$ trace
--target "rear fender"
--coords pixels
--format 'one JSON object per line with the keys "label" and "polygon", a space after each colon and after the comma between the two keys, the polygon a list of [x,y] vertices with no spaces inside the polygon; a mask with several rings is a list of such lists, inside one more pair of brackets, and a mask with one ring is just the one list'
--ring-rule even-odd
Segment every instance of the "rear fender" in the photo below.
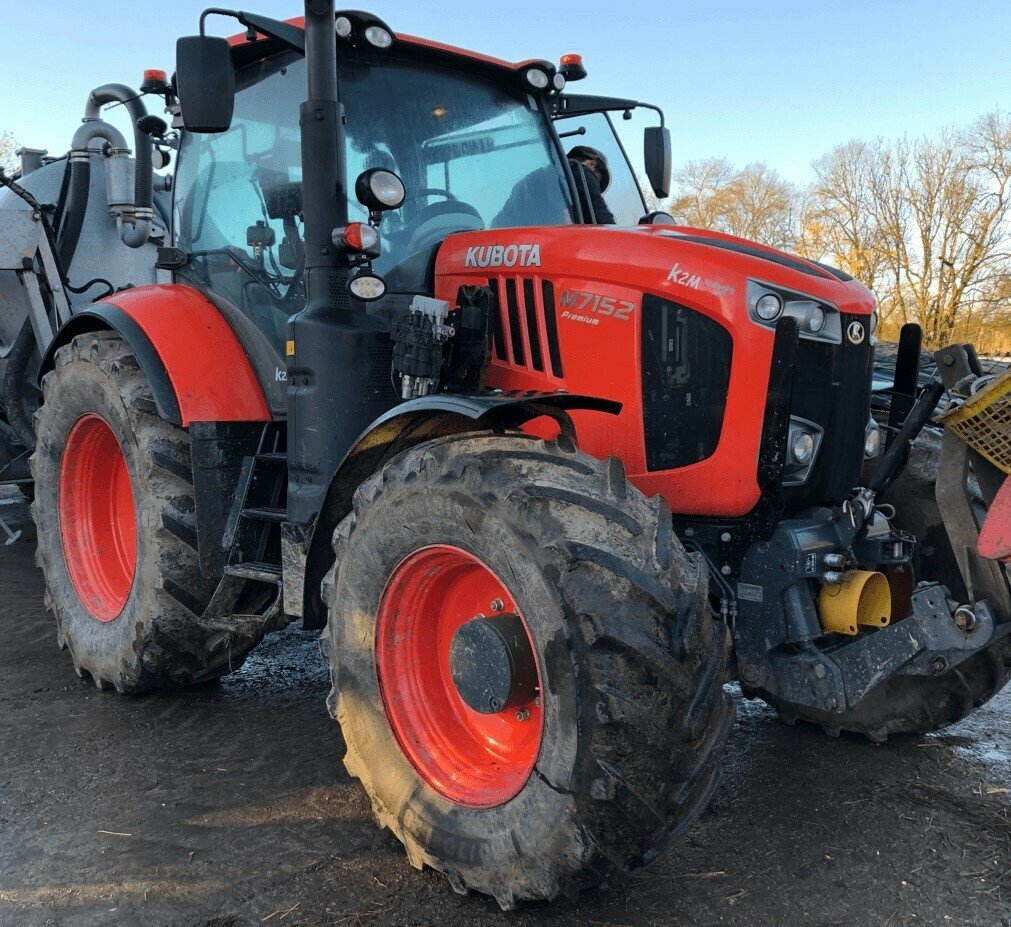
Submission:
{"label": "rear fender", "polygon": [[[379,470],[392,458],[413,446],[447,436],[474,432],[513,430],[546,416],[556,420],[562,433],[575,438],[568,410],[584,410],[616,415],[621,411],[621,403],[594,397],[557,393],[519,394],[496,393],[479,395],[432,395],[402,403],[379,418],[361,435],[346,455],[332,481],[310,539],[305,546],[303,583],[288,594],[286,575],[286,612],[296,615],[291,609],[300,607],[303,626],[308,629],[323,628],[328,617],[320,595],[321,582],[333,562],[332,537],[337,525],[350,513],[355,490],[371,475]],[[292,550],[285,556],[286,574],[290,565],[304,556]],[[302,601],[290,601],[297,596]]]}
{"label": "rear fender", "polygon": [[122,291],[73,316],[58,332],[43,359],[40,377],[52,369],[56,351],[79,334],[99,330],[115,330],[130,346],[151,388],[159,415],[174,425],[186,428],[196,421],[236,422],[268,422],[272,415],[245,350],[217,307],[198,291],[183,285],[156,285]]}

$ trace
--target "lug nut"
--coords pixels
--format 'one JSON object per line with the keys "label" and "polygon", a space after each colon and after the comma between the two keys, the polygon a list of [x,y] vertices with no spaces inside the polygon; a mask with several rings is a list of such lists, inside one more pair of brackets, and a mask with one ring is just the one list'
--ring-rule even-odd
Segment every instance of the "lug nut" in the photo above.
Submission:
{"label": "lug nut", "polygon": [[525,707],[520,709],[516,713],[516,719],[521,722],[525,722],[529,720],[531,716],[530,710]]}
{"label": "lug nut", "polygon": [[500,612],[504,610],[504,603],[502,599],[496,599],[491,602],[490,606],[492,611]]}
{"label": "lug nut", "polygon": [[946,659],[942,657],[939,657],[932,660],[931,667],[934,673],[938,675],[942,674],[948,668],[948,663]]}

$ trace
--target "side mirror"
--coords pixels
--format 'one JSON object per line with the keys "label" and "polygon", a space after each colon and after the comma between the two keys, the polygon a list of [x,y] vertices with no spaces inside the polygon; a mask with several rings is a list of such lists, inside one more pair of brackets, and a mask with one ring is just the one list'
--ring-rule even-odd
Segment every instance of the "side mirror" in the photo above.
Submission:
{"label": "side mirror", "polygon": [[230,128],[234,109],[235,73],[228,42],[225,38],[205,36],[188,36],[177,39],[176,89],[185,128],[190,132],[211,134],[225,132]]}
{"label": "side mirror", "polygon": [[639,220],[638,225],[649,226],[677,225],[677,220],[665,211],[655,211],[647,214]]}
{"label": "side mirror", "polygon": [[670,131],[665,127],[647,127],[644,131],[644,160],[646,173],[655,194],[662,199],[670,194],[672,171],[672,149]]}

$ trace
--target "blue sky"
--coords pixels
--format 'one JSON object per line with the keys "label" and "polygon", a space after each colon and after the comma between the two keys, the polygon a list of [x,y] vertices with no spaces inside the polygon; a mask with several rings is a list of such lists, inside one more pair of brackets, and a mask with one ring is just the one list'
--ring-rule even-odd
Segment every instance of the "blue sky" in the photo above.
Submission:
{"label": "blue sky", "polygon": [[[1011,109],[1011,2],[994,0],[821,0],[709,0],[545,2],[541,0],[510,0],[506,2],[377,0],[368,6],[394,28],[508,58],[557,57],[572,50],[584,54],[591,76],[578,90],[651,100],[665,107],[674,138],[675,162],[719,154],[738,164],[763,159],[791,180],[806,180],[811,160],[849,138],[929,133],[995,108]],[[109,0],[41,4],[9,1],[4,6],[5,47],[0,63],[0,129],[10,130],[20,142],[63,152],[80,118],[87,91],[101,82],[116,81],[137,85],[144,67],[172,68],[175,36],[192,33],[205,2],[178,0],[154,6]],[[280,18],[301,13],[299,0],[244,0],[243,7]],[[227,32],[225,20],[217,19],[214,27]]]}

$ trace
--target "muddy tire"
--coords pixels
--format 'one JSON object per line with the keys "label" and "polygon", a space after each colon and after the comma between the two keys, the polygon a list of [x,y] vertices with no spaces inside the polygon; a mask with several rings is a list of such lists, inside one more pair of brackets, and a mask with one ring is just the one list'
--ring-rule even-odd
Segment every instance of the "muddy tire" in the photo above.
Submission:
{"label": "muddy tire", "polygon": [[45,401],[36,418],[37,446],[31,461],[37,495],[31,509],[38,533],[36,561],[47,581],[46,605],[55,613],[59,646],[68,649],[78,675],[88,674],[99,688],[113,687],[120,693],[137,693],[163,686],[202,683],[236,670],[259,639],[202,627],[199,620],[219,581],[200,573],[188,433],[159,418],[148,384],[127,344],[112,331],[82,334],[56,352],[55,367],[43,380]]}
{"label": "muddy tire", "polygon": [[[780,718],[791,724],[801,719],[819,725],[833,737],[845,732],[862,735],[877,743],[894,736],[928,734],[960,721],[998,694],[1011,679],[1011,638],[1004,638],[969,660],[937,677],[895,676],[871,692],[857,707],[841,714],[815,711],[780,700],[767,693],[756,693],[779,711]],[[919,540],[913,567],[916,578],[945,584],[956,600],[966,602],[967,592],[933,494],[939,446],[936,438],[928,432],[916,443],[907,469],[881,499],[897,508],[894,524]]]}
{"label": "muddy tire", "polygon": [[[732,723],[732,705],[723,690],[729,647],[727,628],[712,619],[707,603],[707,572],[678,544],[667,509],[630,486],[618,460],[602,462],[582,454],[568,441],[550,442],[519,436],[458,436],[428,443],[404,453],[359,487],[351,514],[335,531],[336,565],[323,584],[330,610],[331,712],[339,720],[347,747],[345,766],[365,786],[378,821],[402,842],[413,865],[442,871],[458,893],[474,890],[494,896],[505,910],[529,900],[554,899],[641,869],[705,809],[718,782],[720,761]],[[386,649],[402,640],[449,640],[454,625],[497,610],[520,615],[538,670],[538,698],[489,716],[466,708],[446,669],[426,677],[430,690],[416,690],[409,668],[396,675]],[[431,563],[410,574],[414,560],[446,549],[492,573],[483,595],[461,605],[449,571]],[[480,740],[470,754],[470,724],[478,731],[489,717],[505,731],[498,742],[513,744],[517,720],[538,726],[539,742],[509,746],[485,765]],[[424,751],[428,715],[455,735],[452,741]],[[412,607],[427,602],[415,632],[390,634],[389,620],[414,622]],[[434,644],[427,666],[442,666],[443,644]],[[419,708],[403,730],[405,706]],[[450,706],[445,715],[432,714],[432,706]]]}

